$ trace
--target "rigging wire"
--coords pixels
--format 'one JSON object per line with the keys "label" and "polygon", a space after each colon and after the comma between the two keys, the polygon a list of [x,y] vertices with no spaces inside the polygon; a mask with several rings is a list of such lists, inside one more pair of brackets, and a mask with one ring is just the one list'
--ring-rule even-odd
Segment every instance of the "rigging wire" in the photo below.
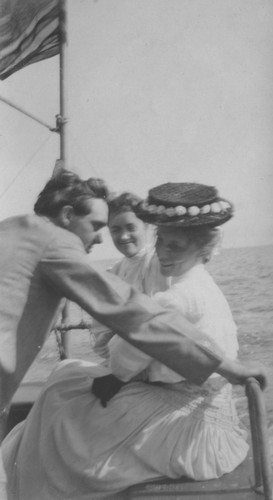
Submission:
{"label": "rigging wire", "polygon": [[2,96],[0,96],[0,101],[4,103],[18,111],[37,122],[51,131],[58,132],[58,128],[57,127],[53,127],[49,125],[48,124],[31,113],[27,111],[18,105],[13,103],[9,100],[5,98]]}
{"label": "rigging wire", "polygon": [[2,199],[7,192],[21,174],[29,165],[33,159],[44,146],[52,137],[51,135],[45,139],[35,151],[28,160],[21,168],[6,188],[0,195],[0,199]]}

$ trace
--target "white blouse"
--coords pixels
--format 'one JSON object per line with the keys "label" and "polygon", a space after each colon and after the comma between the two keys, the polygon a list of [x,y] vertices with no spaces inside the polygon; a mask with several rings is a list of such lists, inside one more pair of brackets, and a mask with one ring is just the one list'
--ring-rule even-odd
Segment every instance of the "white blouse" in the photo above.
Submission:
{"label": "white blouse", "polygon": [[[197,341],[214,351],[233,359],[237,356],[238,349],[237,330],[227,300],[206,269],[203,264],[198,264],[179,278],[172,278],[172,285],[168,290],[154,294],[153,298],[163,307],[179,310],[185,318],[196,326],[200,335]],[[138,350],[116,335],[109,343],[110,357],[110,366],[113,373],[122,380],[127,381],[144,370],[148,381],[159,381],[169,383],[180,382],[183,378],[167,367]]]}
{"label": "white blouse", "polygon": [[150,248],[145,247],[138,252],[135,256],[128,258],[129,257],[124,257],[113,266],[109,271],[114,274],[118,276],[125,281],[130,284],[136,287],[139,291],[144,291],[145,281],[145,274],[147,267],[152,259],[154,250]]}

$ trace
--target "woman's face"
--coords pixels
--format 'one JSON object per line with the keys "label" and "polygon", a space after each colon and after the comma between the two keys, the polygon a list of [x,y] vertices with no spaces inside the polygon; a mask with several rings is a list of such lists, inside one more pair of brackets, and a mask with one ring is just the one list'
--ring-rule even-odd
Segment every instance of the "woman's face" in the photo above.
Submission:
{"label": "woman's face", "polygon": [[186,272],[198,263],[202,261],[200,248],[193,242],[189,240],[189,236],[180,228],[168,227],[158,227],[156,249],[160,265],[162,275],[167,276],[180,276]]}
{"label": "woman's face", "polygon": [[109,223],[109,229],[114,243],[117,249],[124,255],[129,258],[134,256],[143,248],[145,239],[145,229],[144,224],[141,220],[136,217],[135,213],[130,211],[131,212],[123,212],[114,216],[110,216]]}

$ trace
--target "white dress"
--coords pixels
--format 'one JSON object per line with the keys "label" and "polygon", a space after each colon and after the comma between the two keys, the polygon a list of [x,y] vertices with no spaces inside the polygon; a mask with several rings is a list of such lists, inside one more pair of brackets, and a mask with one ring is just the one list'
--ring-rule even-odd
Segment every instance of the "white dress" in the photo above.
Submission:
{"label": "white dress", "polygon": [[[117,350],[117,341],[113,338],[110,357],[113,371],[126,380],[143,371],[148,379],[157,383],[130,382],[103,408],[90,391],[93,377],[108,373],[107,368],[76,360],[63,361],[49,379],[26,421],[12,430],[3,443],[3,458],[9,482],[9,500],[94,500],[107,497],[134,484],[163,477],[176,478],[183,476],[201,480],[215,478],[231,471],[243,461],[247,454],[246,431],[240,428],[231,395],[232,387],[226,380],[217,375],[211,376],[202,387],[191,384],[123,341]],[[174,284],[169,291],[156,295],[159,301],[177,307],[200,328],[200,342],[209,342],[202,333],[211,335],[213,348],[217,349],[217,344],[231,357],[236,357],[238,347],[235,326],[226,300],[203,266],[198,266]]]}

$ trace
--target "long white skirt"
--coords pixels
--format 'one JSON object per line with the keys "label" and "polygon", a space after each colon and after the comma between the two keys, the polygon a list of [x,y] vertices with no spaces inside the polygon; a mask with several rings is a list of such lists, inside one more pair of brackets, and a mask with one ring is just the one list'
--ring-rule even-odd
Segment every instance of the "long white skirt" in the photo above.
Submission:
{"label": "long white skirt", "polygon": [[162,477],[178,478],[184,475],[198,480],[216,478],[231,471],[243,461],[247,454],[246,431],[240,428],[231,397],[231,386],[221,377],[211,379],[201,388],[185,382],[163,387],[135,381],[124,386],[104,409],[91,392],[92,378],[104,375],[103,368],[77,360],[61,362],[57,369],[50,377],[26,421],[15,427],[5,439],[2,446],[3,458],[8,480],[9,500],[91,500],[100,499],[138,483]]}

